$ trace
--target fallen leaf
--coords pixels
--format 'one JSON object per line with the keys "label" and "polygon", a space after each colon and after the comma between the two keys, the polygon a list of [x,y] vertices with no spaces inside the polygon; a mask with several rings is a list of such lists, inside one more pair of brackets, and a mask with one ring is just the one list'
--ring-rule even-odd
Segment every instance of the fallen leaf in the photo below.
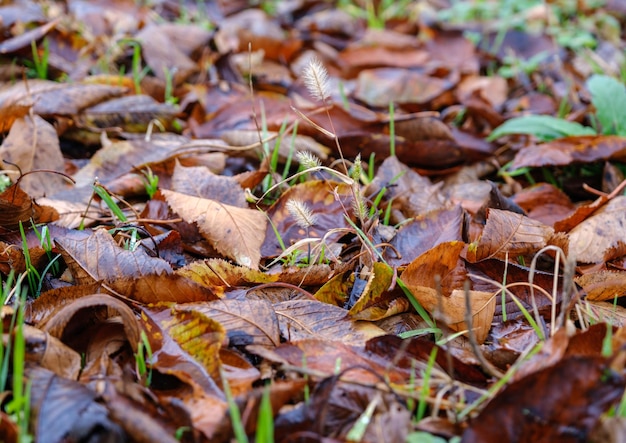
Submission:
{"label": "fallen leaf", "polygon": [[341,337],[342,343],[358,345],[362,344],[370,338],[385,334],[381,329],[369,322],[357,321],[349,319],[344,309],[317,301],[309,300],[293,300],[275,304],[274,308],[278,317],[281,335],[289,341],[295,341],[312,338],[331,340]]}
{"label": "fallen leaf", "polygon": [[33,171],[46,170],[25,177],[19,181],[22,189],[34,198],[53,194],[67,187],[67,179],[52,171],[64,173],[64,162],[55,128],[49,123],[39,116],[34,116],[34,118],[26,117],[16,119],[9,133],[0,146],[0,157],[4,163],[3,169],[19,169],[22,174]]}
{"label": "fallen leaf", "polygon": [[460,255],[465,245],[461,242],[447,242],[438,245],[426,252],[410,263],[402,274],[401,278],[418,302],[426,309],[431,312],[440,311],[448,326],[456,331],[465,331],[468,327],[465,321],[466,313],[466,298],[469,297],[472,317],[472,326],[475,332],[477,341],[481,343],[486,339],[494,315],[496,303],[495,296],[488,292],[456,289],[462,287],[467,273]]}
{"label": "fallen leaf", "polygon": [[570,442],[585,440],[603,412],[622,396],[625,384],[623,376],[611,370],[606,359],[602,357],[585,357],[576,356],[563,359],[553,366],[532,374],[508,386],[493,399],[486,406],[463,434],[462,442],[485,442],[520,441],[549,442],[553,441]]}
{"label": "fallen leaf", "polygon": [[609,260],[623,254],[616,255],[612,248],[616,248],[623,240],[622,229],[626,222],[626,197],[620,196],[614,198],[597,210],[588,218],[580,223],[569,232],[570,254],[580,262],[587,263],[596,263]]}
{"label": "fallen leaf", "polygon": [[254,269],[258,268],[261,256],[260,248],[263,243],[267,222],[266,216],[261,211],[244,208],[240,208],[224,204],[211,200],[189,196],[171,191],[161,190],[171,208],[190,223],[197,223],[200,231],[216,250],[240,264]]}

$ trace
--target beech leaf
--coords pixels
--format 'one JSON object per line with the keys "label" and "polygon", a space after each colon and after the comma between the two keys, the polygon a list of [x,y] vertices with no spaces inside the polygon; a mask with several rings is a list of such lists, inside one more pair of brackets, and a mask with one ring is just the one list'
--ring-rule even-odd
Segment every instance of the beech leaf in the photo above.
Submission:
{"label": "beech leaf", "polygon": [[196,223],[203,237],[219,252],[240,264],[257,270],[261,257],[260,249],[264,240],[267,222],[265,215],[259,211],[250,209],[231,206],[208,199],[194,197],[172,191],[161,190],[171,208],[188,222]]}

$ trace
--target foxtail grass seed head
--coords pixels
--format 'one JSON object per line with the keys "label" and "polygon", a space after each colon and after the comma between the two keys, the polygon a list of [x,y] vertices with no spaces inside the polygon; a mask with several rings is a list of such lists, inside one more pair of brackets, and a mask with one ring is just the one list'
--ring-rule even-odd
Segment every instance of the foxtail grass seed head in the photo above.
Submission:
{"label": "foxtail grass seed head", "polygon": [[319,59],[314,57],[309,62],[303,71],[303,77],[304,83],[311,96],[320,101],[325,101],[330,97],[329,88],[329,84],[328,73],[326,69]]}
{"label": "foxtail grass seed head", "polygon": [[354,161],[354,164],[350,175],[351,177],[354,181],[358,181],[360,178],[363,171],[363,169],[361,159],[361,155],[359,152],[356,157]]}
{"label": "foxtail grass seed head", "polygon": [[298,151],[296,154],[297,162],[305,169],[313,169],[317,168],[321,166],[321,162],[319,158],[310,152],[308,151]]}
{"label": "foxtail grass seed head", "polygon": [[357,216],[360,220],[365,220],[367,217],[367,205],[364,199],[360,194],[360,192],[358,192],[355,199],[353,201],[353,209]]}
{"label": "foxtail grass seed head", "polygon": [[317,217],[306,204],[300,200],[294,199],[290,199],[286,204],[286,208],[289,213],[295,220],[298,225],[299,226],[305,229],[312,227],[317,221]]}

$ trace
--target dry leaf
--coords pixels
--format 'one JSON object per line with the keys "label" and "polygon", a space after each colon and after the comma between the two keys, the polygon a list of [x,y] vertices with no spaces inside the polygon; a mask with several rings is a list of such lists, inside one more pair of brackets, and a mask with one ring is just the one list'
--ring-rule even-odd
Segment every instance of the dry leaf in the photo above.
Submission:
{"label": "dry leaf", "polygon": [[511,257],[524,256],[532,256],[540,249],[546,246],[554,234],[554,229],[542,223],[517,213],[495,209],[489,209],[486,225],[480,238],[477,243],[470,245],[467,254],[467,260],[473,262],[493,258],[506,259],[507,255]]}
{"label": "dry leaf", "polygon": [[216,250],[240,264],[254,269],[258,268],[261,256],[260,249],[263,242],[267,223],[267,218],[263,213],[257,210],[236,207],[220,203],[212,200],[193,197],[167,190],[161,190],[171,208],[188,222],[197,224],[205,239],[209,241]]}
{"label": "dry leaf", "polygon": [[22,173],[40,169],[48,170],[24,177],[20,182],[22,189],[34,198],[53,194],[63,189],[68,185],[65,178],[58,174],[51,173],[50,170],[63,173],[65,169],[63,155],[62,155],[56,130],[52,125],[39,116],[29,117],[18,118],[14,123],[8,135],[0,147],[0,159],[4,162],[3,169],[20,169]]}
{"label": "dry leaf", "polygon": [[[496,301],[492,293],[479,291],[465,291],[457,288],[463,287],[463,282],[466,278],[466,272],[460,254],[464,247],[463,242],[449,242],[440,244],[426,252],[409,264],[401,277],[403,281],[421,305],[430,312],[440,311],[447,324],[456,331],[466,330],[468,326],[465,322],[466,306],[466,297],[469,297],[472,317],[472,325],[475,331],[478,342],[482,343],[488,334],[495,311]],[[439,283],[434,279],[439,276]],[[436,289],[440,286],[440,292]]]}
{"label": "dry leaf", "polygon": [[340,337],[343,344],[361,345],[370,338],[385,334],[382,330],[372,323],[352,320],[346,316],[347,311],[339,307],[312,300],[293,300],[275,304],[275,309],[278,319],[282,336],[289,341],[293,341],[311,338],[317,338],[327,340],[335,340]]}
{"label": "dry leaf", "polygon": [[624,226],[626,226],[626,196],[618,196],[611,200],[575,227],[569,232],[570,246],[570,254],[580,262],[587,263],[597,263],[615,258],[611,253],[611,249],[617,247],[624,239]]}

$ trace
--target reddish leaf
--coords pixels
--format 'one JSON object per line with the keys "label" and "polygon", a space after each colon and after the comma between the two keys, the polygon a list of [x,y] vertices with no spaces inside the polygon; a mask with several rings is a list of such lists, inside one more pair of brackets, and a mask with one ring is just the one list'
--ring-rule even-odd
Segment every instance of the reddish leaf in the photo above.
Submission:
{"label": "reddish leaf", "polygon": [[564,358],[553,366],[530,375],[508,386],[487,405],[463,435],[463,442],[481,441],[486,443],[508,441],[520,441],[549,442],[553,441],[574,442],[585,440],[601,415],[605,411],[621,397],[626,383],[623,377],[609,368],[607,360],[602,357],[576,357]]}
{"label": "reddish leaf", "polygon": [[626,137],[612,136],[578,136],[562,138],[546,143],[526,147],[517,154],[510,169],[516,169],[529,166],[533,167],[561,165],[567,165],[577,162],[589,163],[601,160],[613,160],[622,161],[626,160]]}

